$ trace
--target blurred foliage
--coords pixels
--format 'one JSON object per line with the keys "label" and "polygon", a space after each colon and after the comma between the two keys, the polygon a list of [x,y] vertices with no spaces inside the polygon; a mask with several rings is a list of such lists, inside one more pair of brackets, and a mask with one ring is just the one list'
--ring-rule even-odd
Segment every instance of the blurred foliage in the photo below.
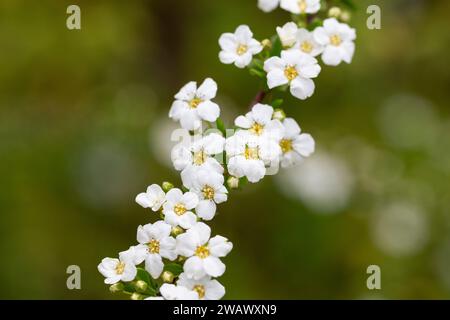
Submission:
{"label": "blurred foliage", "polygon": [[[135,243],[136,227],[151,220],[151,213],[134,204],[134,196],[149,184],[169,180],[179,183],[178,175],[167,162],[166,117],[174,93],[186,82],[212,76],[219,84],[219,100],[227,123],[246,109],[259,87],[258,79],[235,67],[219,64],[217,39],[222,32],[232,31],[240,24],[249,24],[259,40],[273,35],[275,28],[289,20],[290,14],[281,10],[266,14],[256,8],[256,0],[49,1],[4,0],[0,4],[0,36],[2,40],[0,78],[0,246],[3,264],[0,280],[2,284],[1,298],[64,299],[113,298],[96,268],[102,257],[115,255]],[[449,0],[360,0],[350,23],[358,29],[357,49],[353,64],[324,68],[317,82],[316,95],[304,102],[289,98],[283,104],[288,114],[299,120],[303,130],[314,135],[319,150],[344,162],[354,180],[351,199],[334,214],[321,214],[304,200],[289,196],[279,187],[285,180],[268,177],[259,185],[247,185],[244,190],[233,194],[212,223],[213,230],[228,237],[236,245],[226,261],[228,272],[220,279],[227,289],[226,298],[450,298],[450,219],[448,206],[450,165],[450,115],[448,109],[450,74],[447,63],[450,46]],[[412,203],[423,211],[424,244],[402,255],[375,240],[384,237],[376,212],[397,201]],[[82,31],[70,31],[65,27],[66,7],[75,2],[82,9]],[[366,289],[366,267],[372,264],[380,265],[382,272],[382,291],[372,292]],[[382,9],[382,29],[371,31],[365,27],[366,9],[369,4],[379,4]],[[82,268],[82,290],[66,289],[66,267],[73,263]],[[420,107],[390,107],[397,96],[406,96]]]}

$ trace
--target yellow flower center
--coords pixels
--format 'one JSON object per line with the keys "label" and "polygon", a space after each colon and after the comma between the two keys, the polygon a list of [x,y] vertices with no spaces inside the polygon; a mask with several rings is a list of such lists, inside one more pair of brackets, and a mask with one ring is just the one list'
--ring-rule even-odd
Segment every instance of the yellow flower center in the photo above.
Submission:
{"label": "yellow flower center", "polygon": [[195,285],[193,289],[193,290],[197,292],[200,299],[202,299],[205,295],[205,289],[203,285]]}
{"label": "yellow flower center", "polygon": [[174,207],[174,212],[179,216],[183,215],[187,210],[185,206],[183,205],[185,204],[177,203]]}
{"label": "yellow flower center", "polygon": [[284,73],[287,79],[290,81],[294,80],[299,74],[297,70],[294,66],[287,66],[284,71]]}
{"label": "yellow flower center", "polygon": [[288,139],[282,139],[279,144],[281,148],[281,149],[284,154],[292,150],[293,149],[292,144],[292,140]]}
{"label": "yellow flower center", "polygon": [[244,54],[248,51],[248,46],[243,44],[239,44],[239,45],[236,50],[236,53],[240,56]]}
{"label": "yellow flower center", "polygon": [[306,11],[307,7],[307,5],[306,0],[299,0],[298,3],[299,9],[301,13],[304,13]]}
{"label": "yellow flower center", "polygon": [[213,188],[207,185],[203,187],[202,192],[205,199],[209,200],[213,200],[214,198],[215,192]]}
{"label": "yellow flower center", "polygon": [[159,241],[153,239],[147,244],[150,253],[159,253],[160,249],[160,245]]}
{"label": "yellow flower center", "polygon": [[245,148],[244,155],[247,160],[258,160],[259,158],[259,152],[258,147],[253,148],[246,146]]}
{"label": "yellow flower center", "polygon": [[124,273],[125,267],[125,263],[121,261],[116,265],[115,270],[116,274],[120,275]]}
{"label": "yellow flower center", "polygon": [[256,122],[251,126],[250,130],[251,132],[257,135],[261,135],[264,129],[264,126]]}
{"label": "yellow flower center", "polygon": [[335,34],[330,37],[330,43],[335,46],[337,46],[341,45],[342,41],[342,39],[339,35]]}
{"label": "yellow flower center", "polygon": [[199,104],[203,102],[203,100],[197,97],[193,98],[193,99],[189,101],[189,104],[188,102],[190,108],[193,109],[197,108]]}
{"label": "yellow flower center", "polygon": [[194,152],[193,157],[193,161],[195,165],[201,165],[206,161],[207,157],[207,156],[203,150],[199,150],[201,151]]}
{"label": "yellow flower center", "polygon": [[195,255],[202,259],[203,259],[207,258],[210,254],[208,247],[204,246],[198,246],[195,252]]}
{"label": "yellow flower center", "polygon": [[306,41],[304,41],[300,46],[301,51],[302,51],[309,54],[310,53],[312,52],[313,48],[312,44],[310,42]]}

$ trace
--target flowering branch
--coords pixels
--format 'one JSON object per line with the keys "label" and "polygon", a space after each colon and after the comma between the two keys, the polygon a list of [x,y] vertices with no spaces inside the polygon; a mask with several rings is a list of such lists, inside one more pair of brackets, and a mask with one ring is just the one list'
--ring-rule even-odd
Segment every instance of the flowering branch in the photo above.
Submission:
{"label": "flowering branch", "polygon": [[[228,200],[229,191],[238,188],[247,182],[256,183],[267,175],[275,174],[280,169],[294,165],[314,152],[315,142],[311,135],[302,132],[297,122],[292,118],[288,118],[281,107],[283,98],[272,100],[272,94],[277,91],[283,94],[288,91],[296,98],[304,100],[312,96],[315,90],[314,80],[322,70],[316,57],[320,56],[324,65],[336,66],[343,62],[350,63],[354,53],[355,30],[337,19],[344,20],[343,11],[337,7],[330,8],[326,14],[320,0],[258,0],[258,6],[264,11],[271,11],[279,6],[293,14],[293,21],[276,28],[277,34],[266,40],[257,41],[248,26],[242,24],[232,33],[223,33],[219,40],[220,47],[219,60],[225,64],[233,64],[239,68],[248,68],[251,74],[260,78],[264,86],[255,96],[247,113],[236,118],[234,124],[237,129],[227,129],[220,117],[220,106],[213,101],[219,88],[213,79],[207,78],[199,87],[196,82],[188,82],[176,95],[168,116],[178,122],[186,132],[186,139],[173,148],[171,158],[175,169],[180,172],[182,184],[176,188],[172,183],[153,184],[135,198],[138,204],[157,213],[155,222],[137,227],[137,244],[120,253],[118,258],[104,258],[97,268],[113,292],[122,292],[135,299],[222,299],[226,288],[215,279],[224,274],[226,267],[222,260],[233,248],[233,244],[221,235],[211,236],[211,229],[206,223],[215,217],[218,205]],[[349,0],[338,0],[334,3],[349,3]],[[206,123],[209,130],[203,129]]]}

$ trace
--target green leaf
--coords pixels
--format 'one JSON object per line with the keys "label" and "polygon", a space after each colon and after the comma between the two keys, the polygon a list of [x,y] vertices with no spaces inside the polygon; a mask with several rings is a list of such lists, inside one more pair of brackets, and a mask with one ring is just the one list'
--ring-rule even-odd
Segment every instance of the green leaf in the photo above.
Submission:
{"label": "green leaf", "polygon": [[219,117],[216,121],[216,125],[218,130],[225,136],[226,132],[226,130],[225,126],[223,122]]}
{"label": "green leaf", "polygon": [[137,268],[137,273],[136,280],[141,280],[146,282],[152,290],[156,291],[158,289],[158,285],[155,281],[145,269],[141,268]]}
{"label": "green leaf", "polygon": [[280,56],[282,49],[283,49],[281,41],[279,37],[277,35],[274,40],[273,42],[272,40],[272,48],[270,54],[272,56]]}
{"label": "green leaf", "polygon": [[177,276],[183,272],[183,268],[180,264],[174,263],[169,263],[164,266],[164,270],[170,272],[176,276]]}

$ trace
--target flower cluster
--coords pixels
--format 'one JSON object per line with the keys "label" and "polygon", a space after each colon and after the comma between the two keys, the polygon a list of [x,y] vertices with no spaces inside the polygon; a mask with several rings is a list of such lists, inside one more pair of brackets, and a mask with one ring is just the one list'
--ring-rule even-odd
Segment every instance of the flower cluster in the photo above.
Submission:
{"label": "flower cluster", "polygon": [[[220,117],[220,106],[214,101],[219,85],[209,77],[199,85],[195,82],[189,82],[178,91],[168,116],[179,124],[189,138],[174,146],[170,155],[174,168],[180,172],[181,182],[179,188],[168,182],[150,185],[145,192],[138,194],[135,200],[140,206],[155,212],[155,221],[138,227],[135,245],[120,253],[117,258],[104,258],[97,268],[112,291],[130,294],[132,299],[159,299],[174,300],[221,299],[225,293],[225,287],[216,279],[224,274],[226,267],[222,260],[233,248],[233,244],[221,235],[211,236],[211,229],[206,223],[216,217],[218,205],[228,200],[230,191],[239,187],[245,182],[257,183],[267,175],[275,173],[281,168],[293,166],[314,152],[315,143],[310,134],[303,133],[297,121],[288,117],[280,107],[282,99],[272,100],[273,94],[278,87],[282,93],[288,89],[293,96],[303,100],[313,95],[315,88],[314,79],[319,75],[321,68],[317,59],[320,54],[325,65],[339,65],[342,61],[350,63],[354,52],[355,31],[334,18],[328,18],[312,30],[301,26],[300,21],[288,23],[276,29],[276,35],[270,40],[256,41],[248,25],[239,26],[234,33],[224,33],[219,40],[220,47],[219,60],[226,64],[233,64],[239,68],[250,67],[251,73],[261,77],[266,85],[246,112],[235,119],[233,129],[227,129]],[[320,8],[320,0],[259,0],[259,7],[265,11],[271,11],[278,6],[296,15],[317,14]]]}

